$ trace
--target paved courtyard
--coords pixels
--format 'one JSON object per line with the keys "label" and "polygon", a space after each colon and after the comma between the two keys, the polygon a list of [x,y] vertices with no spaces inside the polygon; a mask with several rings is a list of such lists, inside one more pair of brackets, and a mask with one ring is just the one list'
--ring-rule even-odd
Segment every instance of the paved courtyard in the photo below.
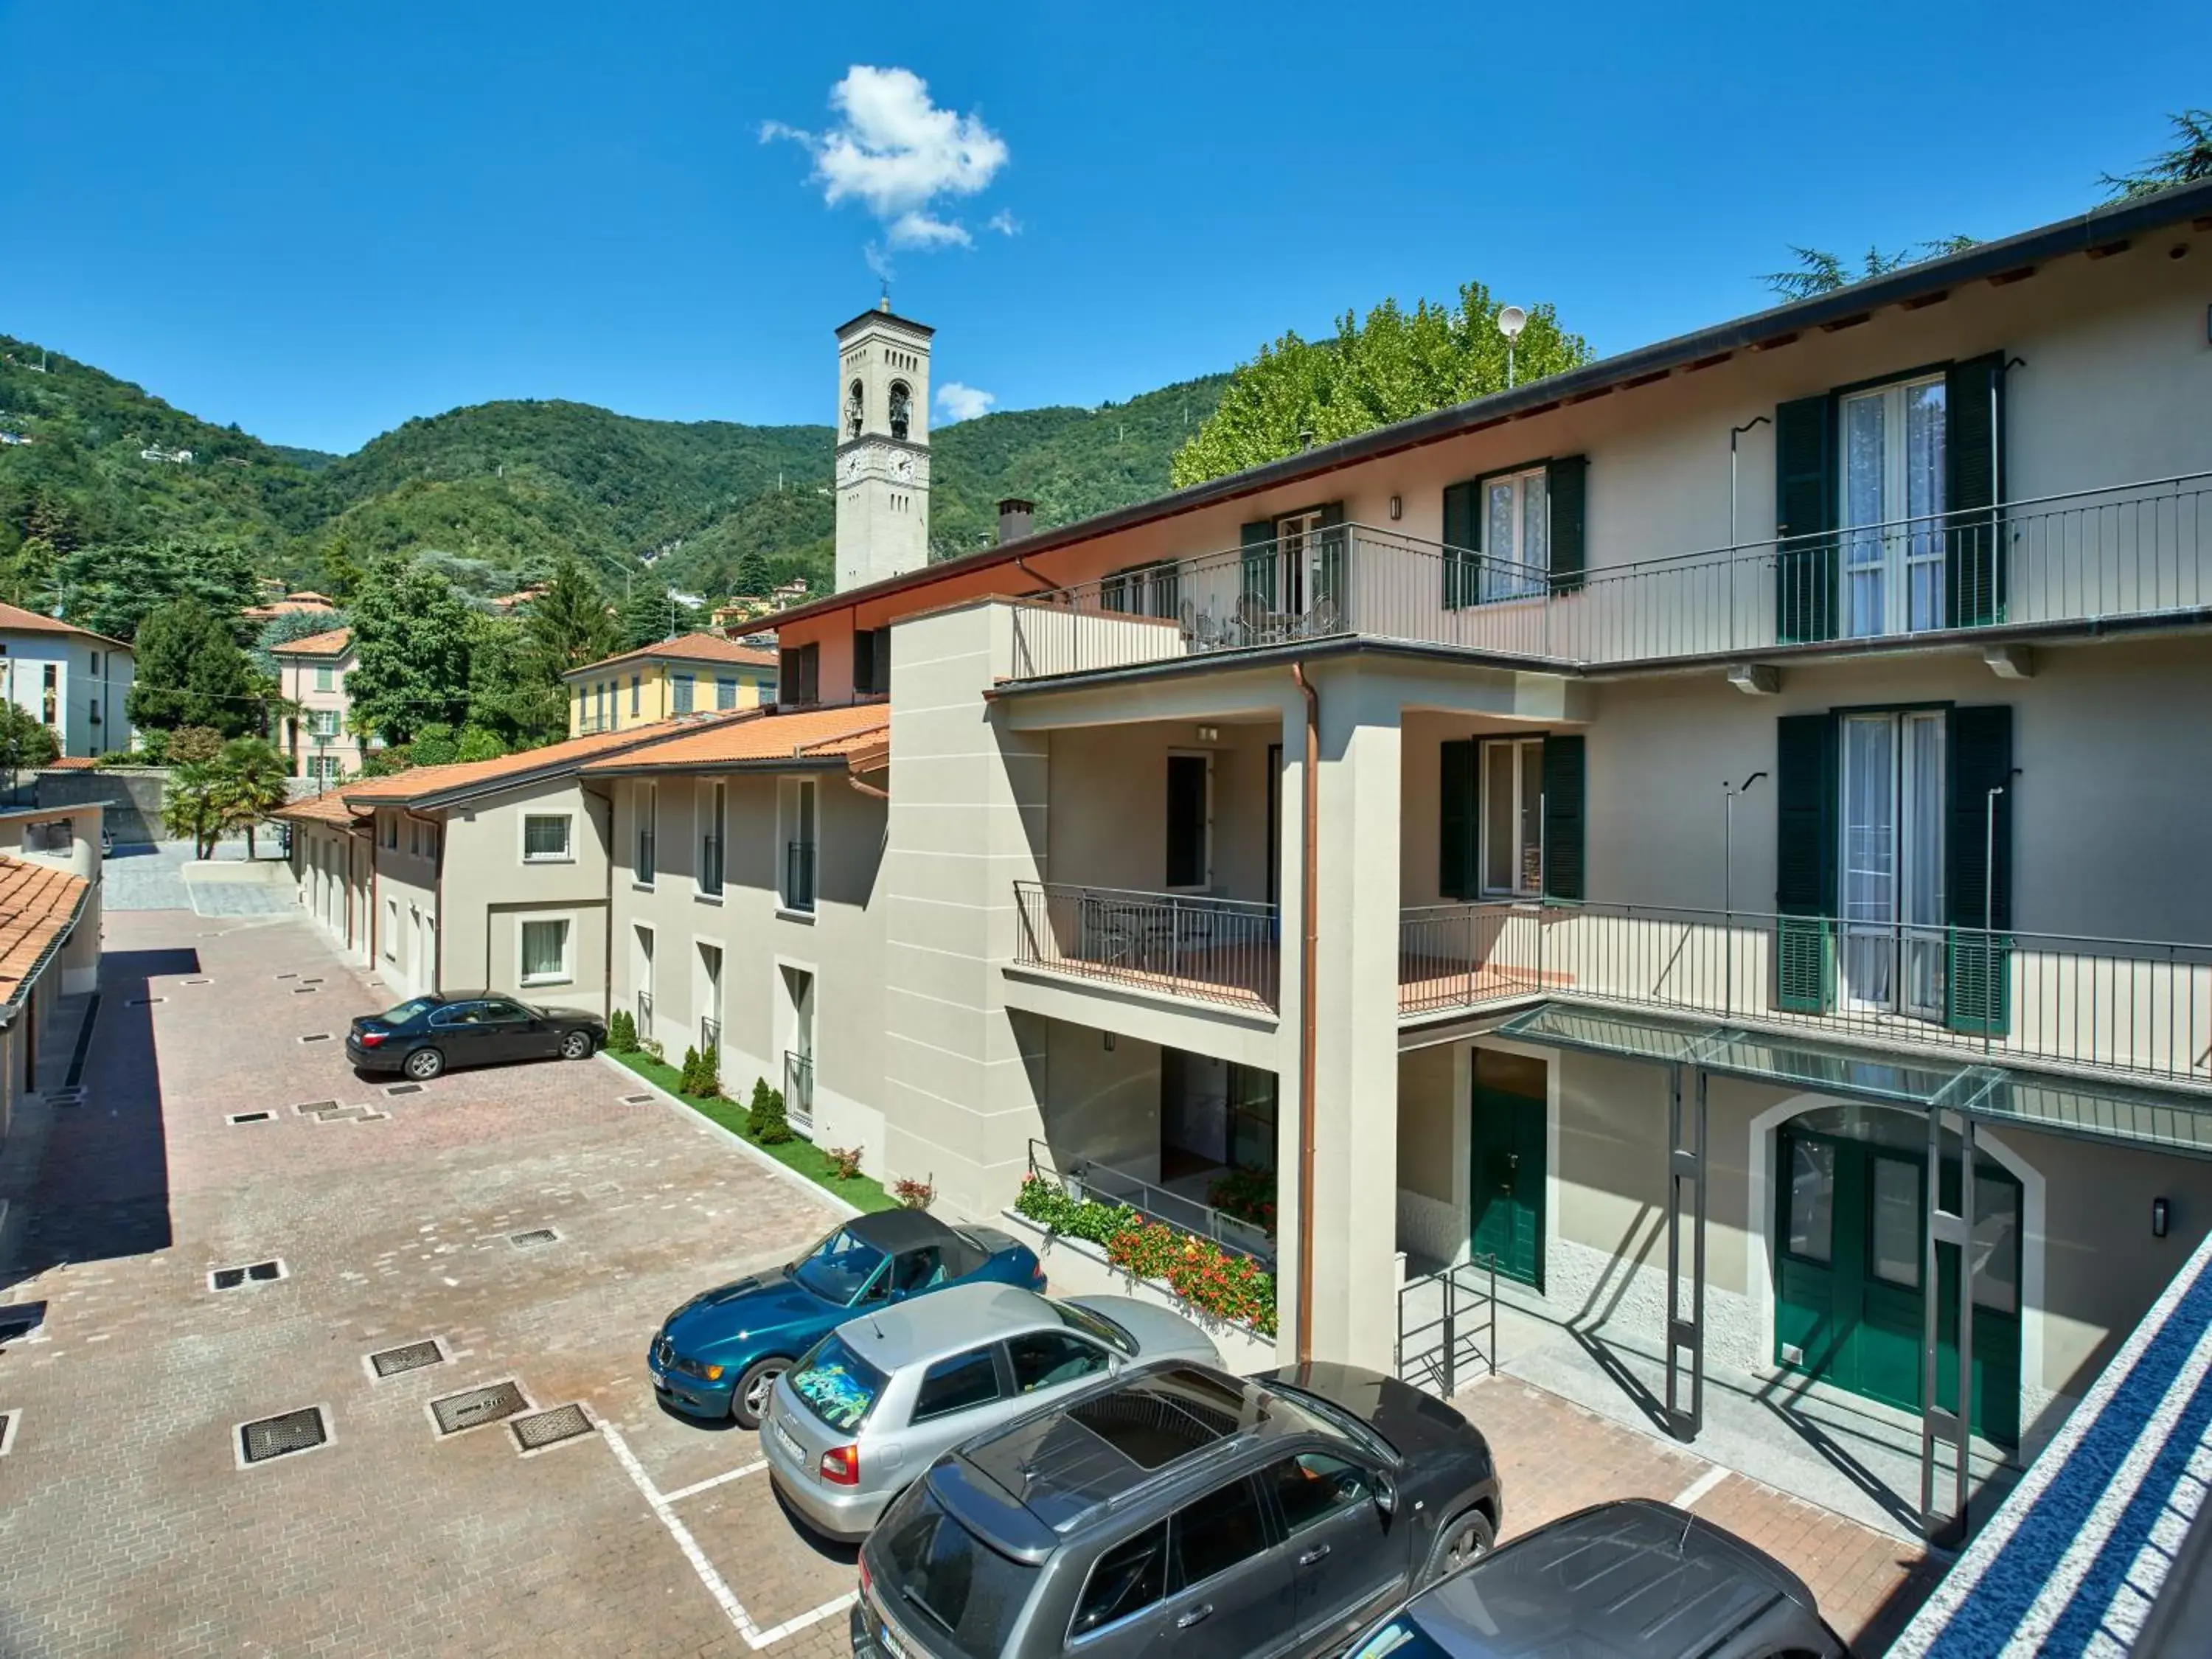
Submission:
{"label": "paved courtyard", "polygon": [[[76,1103],[31,1108],[0,1161],[0,1196],[15,1203],[0,1269],[0,1655],[142,1653],[842,1654],[853,1553],[808,1543],[774,1503],[750,1434],[683,1423],[654,1405],[642,1370],[643,1345],[664,1313],[702,1285],[787,1259],[834,1220],[830,1203],[674,1104],[623,1104],[640,1085],[605,1061],[455,1073],[404,1096],[353,1074],[337,1045],[349,1014],[387,1000],[299,917],[224,920],[165,908],[110,911],[102,994]],[[1508,1376],[1466,1391],[1457,1402],[1489,1433],[1507,1481],[1509,1535],[1586,1503],[1635,1492],[1685,1503],[1775,1553],[1805,1576],[1847,1637],[1893,1631],[1924,1593],[1929,1570],[1910,1544],[1793,1498]],[[580,1406],[588,1431],[525,1453],[510,1422],[439,1433],[431,1402],[510,1381],[535,1413]],[[312,1406],[324,1413],[328,1443],[247,1467],[239,1455],[240,1425]],[[379,1380],[370,1354],[434,1340],[438,1363]],[[278,1276],[211,1289],[215,1271],[266,1262]]]}

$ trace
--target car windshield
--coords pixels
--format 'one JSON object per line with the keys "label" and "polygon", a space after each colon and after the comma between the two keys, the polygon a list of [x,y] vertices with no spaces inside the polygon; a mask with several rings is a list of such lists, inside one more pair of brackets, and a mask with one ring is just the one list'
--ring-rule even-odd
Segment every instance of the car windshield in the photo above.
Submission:
{"label": "car windshield", "polygon": [[1325,1397],[1273,1381],[1268,1386],[1280,1405],[1294,1414],[1303,1414],[1312,1420],[1312,1426],[1322,1432],[1334,1431],[1354,1440],[1375,1455],[1394,1462],[1397,1458],[1396,1449],[1382,1436],[1356,1414]]}
{"label": "car windshield", "polygon": [[981,1542],[939,1507],[932,1493],[891,1524],[882,1555],[885,1585],[911,1623],[916,1615],[967,1659],[996,1659],[1029,1598],[1040,1569],[1005,1557]]}
{"label": "car windshield", "polygon": [[418,997],[410,999],[386,1011],[377,1018],[384,1023],[396,1026],[408,1022],[441,1005],[435,998]]}
{"label": "car windshield", "polygon": [[791,1374],[792,1387],[817,1418],[833,1431],[842,1432],[856,1430],[866,1419],[887,1383],[887,1375],[859,1356],[834,1333],[819,1343]]}
{"label": "car windshield", "polygon": [[1046,1298],[1054,1310],[1068,1327],[1090,1336],[1127,1356],[1137,1356],[1139,1346],[1134,1338],[1121,1326],[1093,1311],[1068,1303]]}
{"label": "car windshield", "polygon": [[870,1281],[885,1260],[884,1254],[855,1236],[848,1227],[835,1230],[794,1269],[793,1276],[805,1289],[840,1306],[848,1306]]}

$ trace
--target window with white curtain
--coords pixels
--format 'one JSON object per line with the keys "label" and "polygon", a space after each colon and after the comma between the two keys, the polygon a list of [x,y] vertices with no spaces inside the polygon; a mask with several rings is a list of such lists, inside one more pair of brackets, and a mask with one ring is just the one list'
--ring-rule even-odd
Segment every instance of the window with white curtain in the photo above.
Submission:
{"label": "window with white curtain", "polygon": [[1487,741],[1481,744],[1480,825],[1482,888],[1486,896],[1536,897],[1542,893],[1542,738],[1534,738]]}
{"label": "window with white curtain", "polygon": [[1944,838],[1945,715],[1939,710],[1848,715],[1842,720],[1842,825],[1839,859],[1844,989],[1850,1006],[1940,1018],[1942,1012],[1945,930]]}
{"label": "window with white curtain", "polygon": [[570,978],[568,955],[570,923],[566,918],[522,921],[520,930],[520,983],[526,986],[566,981]]}
{"label": "window with white curtain", "polygon": [[1943,623],[1945,541],[1941,519],[1945,508],[1948,422],[1946,380],[1939,375],[1850,393],[1840,399],[1842,463],[1839,468],[1845,635],[1862,637],[1938,628]]}
{"label": "window with white curtain", "polygon": [[524,857],[526,862],[566,861],[572,858],[571,840],[572,818],[568,814],[527,814],[524,819]]}
{"label": "window with white curtain", "polygon": [[1480,569],[1481,599],[1486,601],[1544,592],[1549,562],[1549,510],[1546,469],[1540,466],[1513,474],[1496,476],[1484,481],[1484,520]]}

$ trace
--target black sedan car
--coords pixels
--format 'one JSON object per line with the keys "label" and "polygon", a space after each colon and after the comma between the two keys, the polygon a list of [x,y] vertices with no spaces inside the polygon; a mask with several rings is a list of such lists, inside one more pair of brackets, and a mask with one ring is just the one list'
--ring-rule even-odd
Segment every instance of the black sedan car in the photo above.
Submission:
{"label": "black sedan car", "polygon": [[347,1056],[359,1070],[399,1073],[418,1081],[434,1079],[450,1067],[542,1059],[586,1060],[605,1042],[605,1023],[593,1016],[531,1006],[508,997],[485,992],[451,992],[410,998],[380,1014],[355,1018],[346,1039]]}

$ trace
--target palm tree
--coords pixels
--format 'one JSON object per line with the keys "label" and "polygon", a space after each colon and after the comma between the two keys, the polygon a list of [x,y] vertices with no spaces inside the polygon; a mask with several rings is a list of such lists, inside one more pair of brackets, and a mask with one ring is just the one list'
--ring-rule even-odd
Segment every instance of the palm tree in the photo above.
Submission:
{"label": "palm tree", "polygon": [[221,830],[244,830],[249,861],[256,856],[256,833],[260,822],[289,802],[289,771],[283,758],[273,745],[260,738],[240,738],[227,743],[214,766],[215,781],[214,797]]}
{"label": "palm tree", "polygon": [[173,837],[191,840],[195,859],[207,859],[222,829],[222,811],[218,803],[222,783],[212,763],[190,762],[171,768],[161,808],[164,829]]}

